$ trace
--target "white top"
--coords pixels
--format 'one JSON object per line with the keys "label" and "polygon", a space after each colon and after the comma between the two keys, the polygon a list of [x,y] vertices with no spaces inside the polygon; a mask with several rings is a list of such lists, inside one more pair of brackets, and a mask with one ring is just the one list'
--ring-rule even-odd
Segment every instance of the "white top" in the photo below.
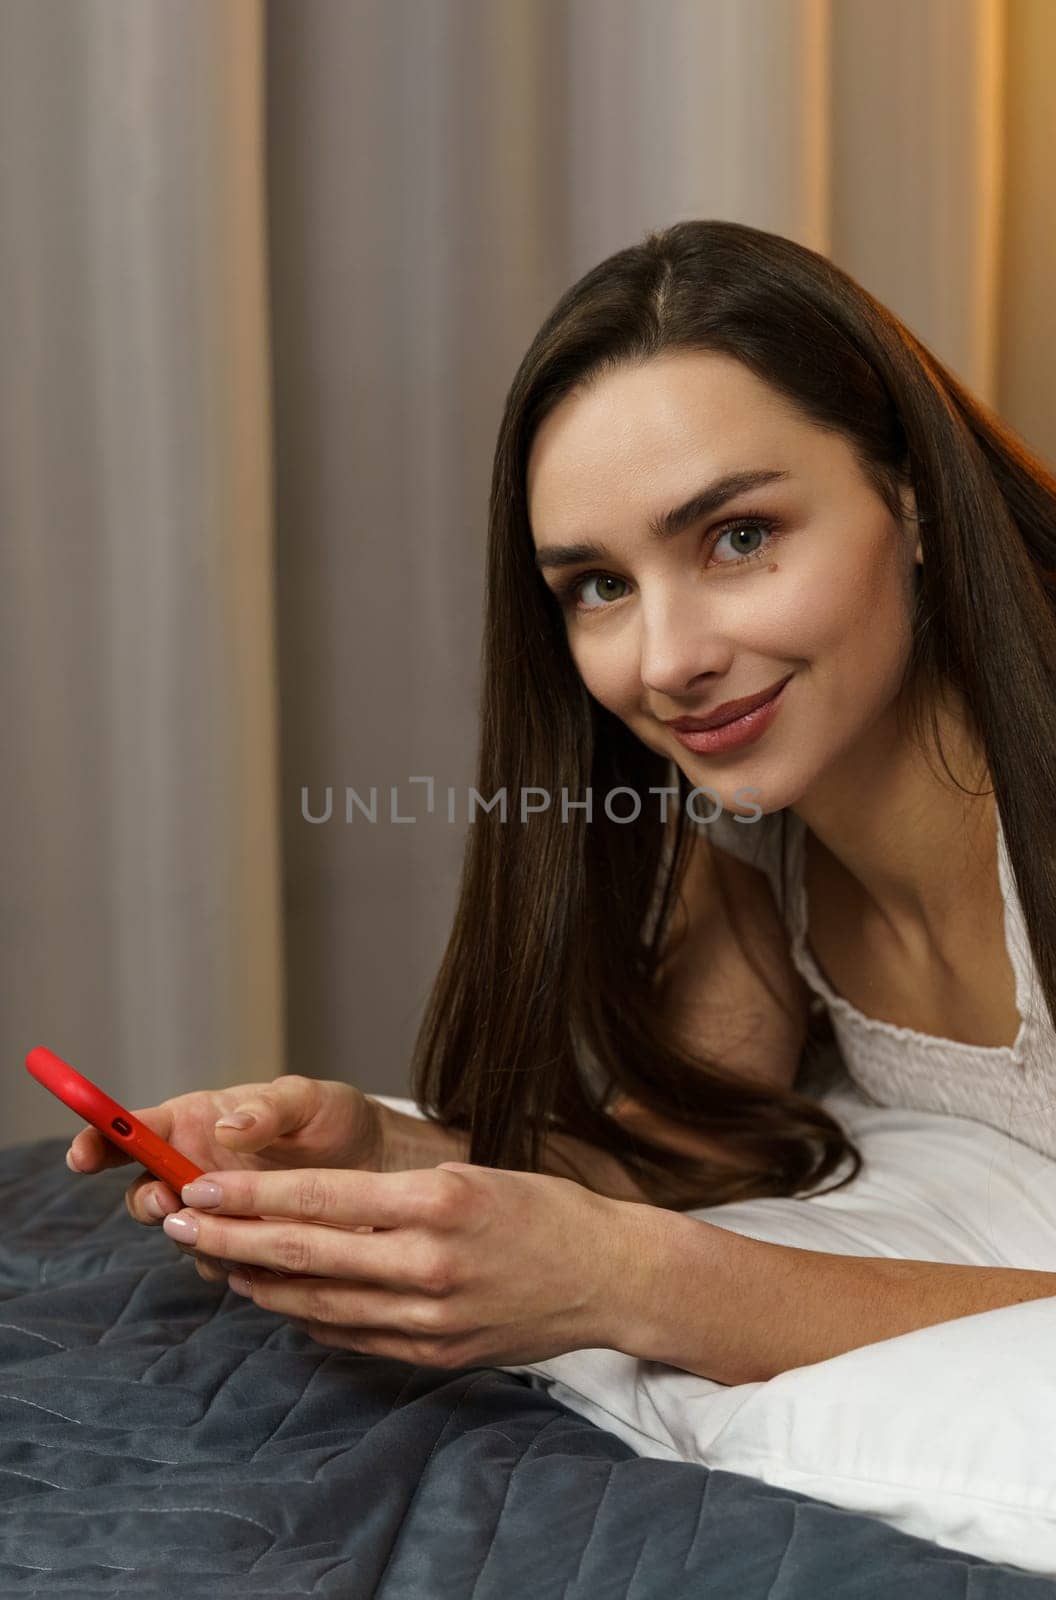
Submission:
{"label": "white top", "polygon": [[782,816],[787,830],[785,916],[793,963],[815,997],[814,1006],[826,1005],[846,1072],[867,1100],[875,1104],[951,1114],[985,1123],[1049,1156],[1056,1157],[1056,1041],[1032,956],[999,815],[997,825],[999,879],[1004,903],[1004,939],[1015,977],[1016,1004],[1022,1021],[1013,1046],[979,1046],[951,1040],[868,1017],[832,989],[817,964],[808,944],[808,907],[804,876],[805,823],[793,811],[765,814],[754,822],[739,822],[725,810],[714,822],[700,826],[717,846],[767,873],[777,905],[782,906],[780,871]]}

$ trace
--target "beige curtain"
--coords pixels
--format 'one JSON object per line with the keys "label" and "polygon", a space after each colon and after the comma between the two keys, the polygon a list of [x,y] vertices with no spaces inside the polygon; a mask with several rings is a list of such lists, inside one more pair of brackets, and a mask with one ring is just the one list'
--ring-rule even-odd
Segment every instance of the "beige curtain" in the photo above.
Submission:
{"label": "beige curtain", "polygon": [[48,1044],[132,1107],[205,1083],[282,1071],[284,1040],[277,772],[277,694],[263,187],[263,15],[256,0],[6,0],[0,8],[0,528],[0,632],[4,651],[3,866],[3,1136],[8,1142],[78,1128],[78,1120],[30,1080],[21,1063],[32,1045]]}
{"label": "beige curtain", "polygon": [[[499,408],[521,351],[560,291],[603,255],[678,217],[725,216],[795,236],[848,267],[1041,450],[1056,453],[1045,383],[1056,337],[1048,151],[1056,147],[1043,64],[1053,59],[1054,7],[1044,0],[520,0],[0,0],[0,469],[4,683],[2,942],[5,1141],[73,1130],[77,1120],[27,1079],[21,1058],[46,1042],[134,1107],[198,1086],[301,1071],[402,1095],[411,1043],[451,919],[473,765],[486,497]],[[377,800],[377,821],[345,811],[345,787]]]}

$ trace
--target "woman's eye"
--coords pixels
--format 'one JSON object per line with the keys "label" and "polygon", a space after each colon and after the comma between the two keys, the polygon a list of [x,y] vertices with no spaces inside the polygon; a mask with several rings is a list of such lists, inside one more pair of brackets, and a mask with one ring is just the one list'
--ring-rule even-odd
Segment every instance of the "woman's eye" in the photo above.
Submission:
{"label": "woman's eye", "polygon": [[[761,554],[760,545],[754,544],[749,548],[744,548],[743,539],[746,534],[749,540],[763,538],[772,530],[770,524],[754,519],[744,519],[737,522],[729,524],[720,534],[713,548],[713,552],[718,549],[724,539],[731,539],[732,560],[736,562]],[[720,565],[730,563],[719,561]]]}
{"label": "woman's eye", "polygon": [[588,574],[585,578],[578,580],[573,589],[573,597],[579,600],[584,609],[599,609],[599,606],[588,604],[583,598],[592,584],[598,585],[602,608],[613,600],[622,598],[621,594],[611,592],[611,586],[620,586],[627,587],[623,580],[603,574]]}

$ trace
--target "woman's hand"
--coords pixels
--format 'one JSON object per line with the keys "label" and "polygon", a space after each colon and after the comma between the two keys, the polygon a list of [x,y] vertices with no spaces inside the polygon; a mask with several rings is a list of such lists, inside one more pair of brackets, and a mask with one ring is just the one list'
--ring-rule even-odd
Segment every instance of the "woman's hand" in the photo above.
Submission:
{"label": "woman's hand", "polygon": [[[387,1110],[348,1083],[285,1074],[273,1080],[189,1093],[134,1112],[138,1118],[196,1165],[206,1170],[258,1172],[307,1167],[351,1167],[379,1171],[385,1156],[384,1115]],[[144,1171],[127,1188],[124,1205],[135,1222],[156,1226],[182,1203],[170,1185]],[[66,1162],[73,1172],[96,1172],[135,1160],[89,1125],[72,1140]],[[214,1282],[227,1277],[224,1265],[191,1249],[200,1275]],[[241,1110],[255,1119],[244,1128],[227,1125],[221,1120]]]}
{"label": "woman's hand", "polygon": [[626,1308],[639,1303],[648,1266],[651,1208],[602,1196],[567,1178],[446,1161],[435,1168],[387,1173],[317,1168],[293,1172],[209,1171],[205,1180],[220,1187],[221,1199],[205,1210],[193,1184],[182,1191],[191,1208],[166,1219],[164,1231],[216,1257],[245,1265],[246,1284],[228,1283],[259,1305],[296,1321],[321,1344],[440,1367],[526,1363],[580,1348],[616,1345]]}

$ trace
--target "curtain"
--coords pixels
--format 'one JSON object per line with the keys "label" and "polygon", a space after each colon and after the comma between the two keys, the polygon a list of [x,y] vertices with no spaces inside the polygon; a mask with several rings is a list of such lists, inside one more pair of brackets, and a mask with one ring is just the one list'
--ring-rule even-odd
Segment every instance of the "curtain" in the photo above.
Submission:
{"label": "curtain", "polygon": [[76,1130],[76,1118],[27,1079],[25,1050],[46,1043],[134,1108],[195,1088],[296,1072],[347,1079],[374,1093],[406,1094],[409,1052],[452,917],[475,752],[486,502],[499,408],[524,347],[560,292],[601,257],[680,217],[723,217],[782,232],[828,254],[892,307],[972,387],[1045,450],[1056,446],[1043,378],[1056,336],[1049,284],[1056,251],[1051,215],[1040,215],[1053,130],[1041,63],[1052,58],[1053,9],[1043,0],[549,0],[0,0],[1,634],[5,669],[1,895],[5,1140]]}
{"label": "curtain", "polygon": [[77,1118],[29,1079],[21,1060],[32,1045],[47,1044],[129,1106],[144,1106],[193,1086],[281,1072],[284,1037],[269,349],[264,240],[263,15],[255,1],[9,0],[0,9],[0,499],[0,632],[4,654],[2,1007],[4,1137],[10,1141],[78,1128]]}

